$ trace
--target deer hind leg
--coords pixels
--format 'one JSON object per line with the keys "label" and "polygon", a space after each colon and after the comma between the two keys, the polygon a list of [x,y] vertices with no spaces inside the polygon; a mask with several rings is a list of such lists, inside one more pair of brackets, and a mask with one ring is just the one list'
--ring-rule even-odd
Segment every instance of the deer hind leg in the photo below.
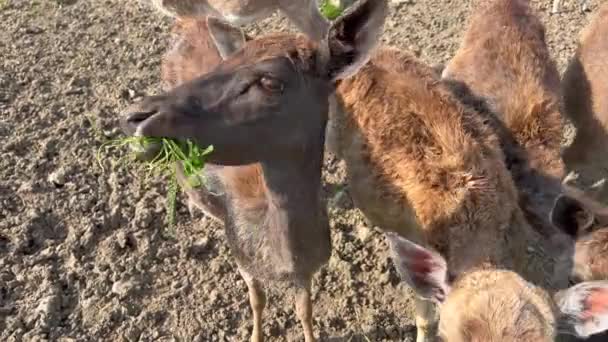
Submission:
{"label": "deer hind leg", "polygon": [[423,299],[416,295],[414,299],[415,303],[415,317],[417,329],[417,335],[416,342],[431,342],[435,340],[436,336],[437,321],[436,318],[436,308],[434,303],[428,300]]}
{"label": "deer hind leg", "polygon": [[310,279],[302,286],[300,286],[296,289],[295,300],[296,313],[301,323],[304,332],[305,342],[316,342],[313,331],[312,316],[312,309],[311,292]]}
{"label": "deer hind leg", "polygon": [[239,267],[239,271],[245,282],[248,288],[249,299],[253,317],[253,329],[251,337],[251,342],[263,342],[264,338],[262,328],[262,315],[267,301],[263,286],[260,281],[256,279],[243,269],[244,268]]}

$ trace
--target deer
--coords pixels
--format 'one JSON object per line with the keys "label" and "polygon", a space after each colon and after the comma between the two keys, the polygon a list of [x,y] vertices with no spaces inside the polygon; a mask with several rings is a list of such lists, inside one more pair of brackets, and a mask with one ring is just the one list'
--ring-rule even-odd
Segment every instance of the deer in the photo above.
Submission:
{"label": "deer", "polygon": [[[562,0],[553,0],[551,14],[556,14],[560,12],[560,11]],[[589,0],[579,0],[580,6],[580,11],[584,13],[585,12],[589,11],[589,3],[588,5]]]}
{"label": "deer", "polygon": [[564,149],[563,158],[567,166],[572,169],[583,169],[597,166],[602,172],[608,168],[608,164],[601,162],[606,158],[605,147],[608,142],[608,100],[604,94],[608,93],[608,43],[605,38],[608,34],[608,3],[601,6],[585,28],[581,32],[576,52],[570,60],[562,78],[561,84],[564,107],[564,113],[576,127],[576,134],[571,144]]}
{"label": "deer", "polygon": [[245,25],[266,18],[278,10],[282,13],[301,31],[307,33],[312,39],[321,40],[326,36],[329,23],[319,11],[316,0],[150,0],[154,6],[163,14],[179,19],[210,15],[221,18],[234,25]]}
{"label": "deer", "polygon": [[547,237],[557,232],[549,221],[549,215],[555,200],[562,190],[561,181],[565,174],[565,167],[561,155],[562,123],[560,81],[558,70],[550,55],[545,39],[545,32],[543,24],[530,7],[527,0],[493,0],[488,2],[480,3],[473,13],[459,49],[442,71],[442,80],[459,83],[460,87],[465,89],[462,93],[482,100],[498,121],[495,125],[501,137],[501,145],[507,156],[507,166],[511,172],[520,195],[520,203],[527,217],[534,223],[534,227]]}
{"label": "deer", "polygon": [[[312,323],[311,283],[314,273],[327,262],[332,251],[327,214],[320,197],[321,175],[325,128],[329,109],[328,98],[339,80],[350,76],[366,63],[380,36],[388,7],[386,1],[362,0],[333,22],[324,41],[318,42],[300,34],[275,34],[247,41],[241,30],[220,19],[209,17],[205,20],[208,32],[223,60],[206,74],[190,79],[159,95],[148,97],[126,109],[120,121],[123,130],[127,135],[191,139],[201,146],[214,145],[214,152],[208,157],[208,177],[217,180],[215,187],[220,187],[221,195],[201,196],[202,200],[213,199],[209,207],[219,219],[223,220],[228,245],[236,260],[238,269],[247,286],[253,317],[252,341],[263,341],[262,314],[266,304],[263,286],[267,281],[284,281],[296,288],[295,307],[307,342],[315,341]],[[149,150],[141,154],[150,157]],[[184,80],[190,76],[174,78]],[[175,70],[189,70],[181,67]]]}

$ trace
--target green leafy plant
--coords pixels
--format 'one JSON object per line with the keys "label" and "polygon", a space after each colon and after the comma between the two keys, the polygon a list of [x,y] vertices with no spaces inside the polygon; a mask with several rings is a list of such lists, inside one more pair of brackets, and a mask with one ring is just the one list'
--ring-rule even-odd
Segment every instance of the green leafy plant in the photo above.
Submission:
{"label": "green leafy plant", "polygon": [[101,166],[101,153],[110,149],[130,147],[131,152],[127,154],[126,158],[118,161],[130,165],[136,161],[137,154],[146,151],[149,146],[158,146],[158,152],[151,161],[146,161],[142,163],[147,172],[147,177],[154,173],[159,173],[169,177],[167,200],[167,213],[166,222],[170,230],[174,230],[176,213],[176,199],[179,188],[179,184],[177,180],[177,175],[176,164],[180,162],[184,173],[188,180],[187,185],[194,188],[204,185],[204,180],[200,177],[200,172],[204,167],[207,156],[213,152],[213,145],[203,149],[190,140],[181,141],[174,139],[146,137],[128,137],[108,141],[101,145],[97,153],[97,158]]}
{"label": "green leafy plant", "polygon": [[320,7],[320,11],[327,19],[332,20],[336,19],[343,12],[343,8],[340,7],[335,5],[330,1],[332,0],[323,0],[321,3]]}

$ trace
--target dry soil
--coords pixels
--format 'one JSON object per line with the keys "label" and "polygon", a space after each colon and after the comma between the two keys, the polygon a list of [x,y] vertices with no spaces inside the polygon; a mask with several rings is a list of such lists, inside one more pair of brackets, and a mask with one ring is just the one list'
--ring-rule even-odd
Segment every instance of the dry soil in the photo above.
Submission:
{"label": "dry soil", "polygon": [[[199,214],[190,217],[180,196],[177,230],[167,231],[164,222],[166,189],[161,179],[144,180],[134,169],[120,169],[108,156],[98,165],[95,152],[105,140],[118,137],[117,118],[122,109],[139,97],[159,91],[159,62],[166,47],[170,21],[137,1],[103,0],[0,0],[0,341],[241,341],[248,338],[251,326],[246,287],[237,272],[224,240],[223,229]],[[334,249],[330,263],[317,274],[314,284],[315,331],[326,341],[413,341],[414,331],[410,291],[400,284],[388,258],[384,238],[364,220],[343,192],[344,169],[329,157],[325,172],[325,189],[329,198]],[[402,0],[393,2],[383,40],[388,44],[412,51],[429,63],[446,62],[457,48],[470,8],[470,0]],[[563,14],[549,15],[550,0],[532,1],[547,26],[547,39],[562,71],[574,48],[579,29],[589,20],[589,13],[580,13],[575,0],[564,2]],[[290,290],[271,287],[263,331],[271,341],[302,340],[301,330],[293,310]],[[247,29],[253,34],[293,29],[285,19],[276,15]],[[591,1],[593,11],[599,0]]]}

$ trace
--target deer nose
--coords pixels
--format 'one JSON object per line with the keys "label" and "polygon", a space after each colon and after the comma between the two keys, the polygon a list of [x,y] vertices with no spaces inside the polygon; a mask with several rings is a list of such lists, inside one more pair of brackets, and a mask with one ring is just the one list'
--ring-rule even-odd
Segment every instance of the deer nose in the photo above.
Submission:
{"label": "deer nose", "polygon": [[126,109],[121,121],[121,125],[123,130],[125,134],[131,135],[135,134],[140,126],[149,118],[153,115],[158,112],[158,107],[155,103],[154,98],[145,98],[142,102],[132,105]]}

